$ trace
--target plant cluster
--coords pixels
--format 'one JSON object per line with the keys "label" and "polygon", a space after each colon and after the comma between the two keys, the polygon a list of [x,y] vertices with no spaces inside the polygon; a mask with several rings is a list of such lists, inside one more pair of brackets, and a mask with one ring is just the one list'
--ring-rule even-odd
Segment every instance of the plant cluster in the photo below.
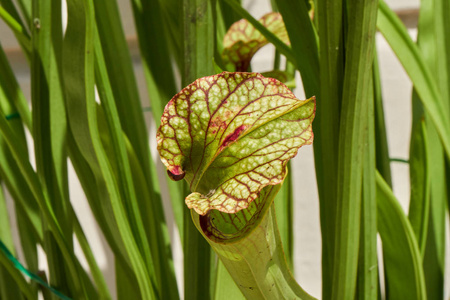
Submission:
{"label": "plant cluster", "polygon": [[[12,29],[31,68],[31,107],[23,94],[2,46],[0,50],[0,195],[0,299],[37,299],[39,293],[46,299],[113,299],[72,204],[68,184],[68,160],[72,163],[96,221],[114,255],[117,299],[179,299],[182,292],[185,299],[313,299],[293,278],[293,183],[289,162],[301,146],[313,143],[322,236],[322,299],[444,299],[445,219],[448,211],[450,162],[450,6],[446,0],[422,0],[416,44],[394,12],[381,0],[272,0],[273,11],[256,21],[236,0],[130,0],[153,119],[157,127],[157,149],[150,149],[143,110],[135,76],[116,1],[67,0],[67,27],[63,31],[61,1],[0,0],[0,17]],[[393,193],[375,41],[377,28],[390,45],[413,83],[413,120],[409,160],[411,191],[409,214],[404,213]],[[165,181],[160,179],[150,153],[158,152],[171,180],[167,181],[174,218],[183,244],[184,291],[178,290],[161,193]],[[276,48],[273,70],[260,74],[251,72],[252,55],[269,42]],[[4,196],[6,191],[13,197],[24,261],[18,261]],[[296,99],[292,92],[295,72],[300,72],[307,100]],[[76,238],[90,267],[85,271],[73,250]],[[41,246],[47,257],[48,273],[40,271],[37,248]],[[25,132],[32,134],[35,168],[31,163]],[[377,233],[381,236],[383,257],[377,258]]]}

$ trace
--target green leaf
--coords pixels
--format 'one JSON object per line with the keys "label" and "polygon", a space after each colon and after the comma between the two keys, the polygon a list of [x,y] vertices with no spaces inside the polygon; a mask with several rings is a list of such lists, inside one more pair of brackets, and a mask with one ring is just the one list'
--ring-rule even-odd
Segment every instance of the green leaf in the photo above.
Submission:
{"label": "green leaf", "polygon": [[[161,30],[162,18],[162,11],[158,0],[147,1],[139,0],[132,0],[132,4],[135,24],[139,42],[139,46],[147,84],[154,119],[157,125],[165,105],[170,98],[176,91],[175,82],[170,60],[169,50],[167,45],[168,41],[164,35],[165,31]],[[160,71],[164,69],[164,73]]]}
{"label": "green leaf", "polygon": [[377,218],[378,230],[382,240],[383,250],[383,255],[386,278],[386,299],[426,299],[426,290],[420,253],[417,241],[410,223],[403,210],[387,184],[377,171],[376,179],[377,189]]}
{"label": "green leaf", "polygon": [[[247,71],[250,65],[250,62],[255,53],[269,42],[248,20],[243,19],[234,23],[229,29],[225,35],[223,41],[223,45],[224,49],[222,53],[222,57],[225,63],[232,62],[235,66],[237,71]],[[260,23],[287,45],[290,45],[289,39],[281,14],[272,12],[265,15],[259,19]]]}
{"label": "green leaf", "polygon": [[[113,174],[116,182],[116,187],[119,191],[122,202],[126,211],[132,232],[142,256],[146,263],[151,278],[154,282],[158,281],[155,275],[154,265],[149,244],[144,227],[138,204],[126,148],[126,145],[119,118],[118,109],[116,108],[109,78],[107,72],[99,37],[97,32],[94,40],[95,62],[95,77],[99,95],[102,103],[101,108],[104,110],[98,109],[97,113],[104,113],[106,124],[99,124],[99,131],[105,133],[103,139],[110,137],[110,155],[107,155],[113,169]],[[106,125],[107,129],[101,126]]]}
{"label": "green leaf", "polygon": [[[411,138],[410,171],[411,187],[410,220],[417,236],[422,257],[428,299],[442,299],[444,290],[445,250],[445,239],[446,231],[445,227],[447,192],[445,161],[444,149],[429,114],[425,111],[417,92],[413,89],[413,127]],[[448,51],[449,47],[447,36],[450,22],[448,16],[449,7],[448,1],[434,0],[426,0],[421,2],[418,25],[417,45],[423,55],[425,61],[431,72],[435,74],[439,90],[442,96],[443,104],[449,113],[450,98],[448,86],[450,68]],[[422,145],[418,141],[417,135],[423,138]]]}
{"label": "green leaf", "polygon": [[68,23],[63,46],[63,66],[64,84],[66,95],[67,108],[69,112],[69,124],[77,146],[89,165],[97,181],[98,187],[98,196],[108,195],[114,218],[117,223],[118,230],[114,234],[121,239],[129,261],[129,266],[135,274],[142,298],[151,299],[156,298],[155,283],[151,281],[147,266],[138,246],[136,239],[133,233],[128,215],[121,196],[112,165],[101,142],[101,138],[99,130],[99,122],[97,116],[97,105],[95,101],[94,78],[94,50],[95,26],[93,3],[88,0],[72,0],[67,2],[68,6]]}
{"label": "green leaf", "polygon": [[434,124],[444,147],[447,156],[450,160],[450,122],[449,113],[442,99],[435,79],[428,67],[421,53],[412,40],[403,24],[393,11],[381,0],[380,0],[379,9],[379,15],[377,21],[377,26],[397,56],[414,85],[415,89],[421,100],[425,110],[429,113],[430,118]]}
{"label": "green leaf", "polygon": [[[32,193],[38,203],[44,219],[48,223],[52,233],[55,238],[67,264],[71,276],[74,280],[74,294],[80,296],[86,291],[83,290],[82,281],[85,277],[82,280],[81,276],[86,275],[83,271],[78,261],[65,240],[60,226],[56,218],[53,210],[49,203],[48,199],[44,193],[37,176],[28,160],[26,145],[10,127],[5,118],[0,118],[0,131],[4,138],[14,158],[25,181],[29,186]],[[4,115],[3,109],[0,109],[0,115]]]}
{"label": "green leaf", "polygon": [[286,56],[286,58],[294,64],[299,71],[302,77],[302,81],[306,96],[310,97],[314,95],[319,99],[319,59],[318,38],[317,33],[309,16],[308,11],[308,6],[306,1],[288,0],[277,0],[276,2],[279,10],[283,17],[289,36],[292,46],[291,52],[294,58],[292,58],[282,52],[282,48],[277,44],[273,42],[279,51]]}
{"label": "green leaf", "polygon": [[[231,27],[232,24],[239,20],[239,16],[226,2],[222,1],[218,1],[219,6],[222,13],[225,25],[227,28]],[[236,3],[237,1],[240,5],[242,1],[240,0],[235,0]]]}
{"label": "green leaf", "polygon": [[428,194],[429,216],[425,221],[430,222],[424,226],[424,229],[428,228],[428,232],[424,234],[427,239],[425,245],[419,243],[419,246],[425,246],[424,250],[420,247],[421,253],[424,253],[423,260],[423,265],[427,290],[428,299],[443,298],[445,266],[445,255],[446,247],[445,243],[446,235],[446,209],[448,198],[448,179],[449,174],[446,170],[446,162],[444,149],[436,129],[430,119],[429,115],[425,112],[425,118],[427,141],[425,145],[428,153],[426,160],[429,179]]}
{"label": "green leaf", "polygon": [[389,185],[392,186],[392,182],[391,175],[389,155],[387,137],[384,113],[382,93],[381,86],[381,80],[379,71],[378,56],[375,49],[373,68],[372,67],[373,79],[374,102],[375,110],[375,134],[376,156],[376,167],[377,169]]}
{"label": "green leaf", "polygon": [[365,149],[363,165],[362,199],[361,208],[361,217],[360,221],[361,231],[358,267],[357,288],[357,299],[365,299],[369,300],[377,299],[378,285],[377,238],[376,190],[375,144],[375,140],[373,90],[371,86],[368,90],[368,95],[370,102],[368,106],[367,121],[368,130],[367,137],[367,145]]}
{"label": "green leaf", "polygon": [[368,90],[372,84],[371,72],[375,42],[377,4],[377,0],[368,0],[364,1],[356,1],[349,6],[348,21],[348,29],[346,42],[345,73],[343,84],[342,105],[340,118],[338,163],[337,176],[337,192],[335,242],[333,270],[332,299],[350,299],[354,296],[356,286],[360,231],[361,195],[362,177],[364,154],[366,145],[368,108],[370,99]]}
{"label": "green leaf", "polygon": [[[315,92],[318,100],[317,105],[317,116],[313,126],[316,137],[314,144],[314,158],[319,197],[322,240],[322,298],[331,299],[331,290],[333,267],[333,257],[335,245],[335,230],[336,208],[338,153],[340,117],[341,113],[340,109],[342,104],[342,91],[344,76],[344,61],[345,49],[343,45],[343,5],[341,0],[317,1],[318,7],[316,17],[318,21],[320,48],[309,52],[309,56],[304,58],[304,65],[316,63],[308,68],[319,69],[316,79],[311,78],[307,67],[302,74],[308,81],[303,84],[308,84],[312,87],[305,86],[305,91]],[[303,27],[309,28],[310,33],[303,32],[296,26],[291,28],[298,31],[297,36],[303,33],[310,43],[313,41],[313,27],[310,21],[306,19],[306,6],[300,0],[298,4],[302,9]],[[303,39],[299,39],[297,47],[305,47]],[[305,51],[298,53],[299,59]],[[320,51],[320,63],[319,60],[319,49]],[[285,8],[286,12],[290,10]]]}
{"label": "green leaf", "polygon": [[234,213],[247,207],[265,186],[280,184],[286,175],[286,162],[296,155],[299,147],[312,143],[313,136],[311,126],[315,110],[314,98],[302,101],[297,99],[288,88],[276,80],[266,78],[256,73],[224,73],[199,79],[184,89],[172,99],[166,107],[157,136],[158,150],[171,178],[177,181],[185,177],[193,193],[186,198],[186,204],[204,216],[211,208],[230,213]]}
{"label": "green leaf", "polygon": [[[62,86],[61,73],[61,62],[63,33],[61,26],[62,19],[61,10],[61,3],[57,1],[51,3],[37,0],[32,9],[32,18],[39,24],[32,27],[31,82],[31,89],[34,147],[37,173],[54,211],[59,216],[58,220],[69,249],[73,248],[73,233],[67,182],[67,157],[65,143],[67,129],[66,116]],[[72,284],[73,280],[69,273],[61,251],[57,246],[55,239],[50,235],[44,235],[44,248],[48,257],[50,276],[50,283],[60,288],[63,293],[69,294],[69,291],[74,289]],[[48,225],[44,223],[45,229]]]}
{"label": "green leaf", "polygon": [[429,167],[430,163],[428,160],[429,154],[427,133],[426,130],[425,121],[422,120],[416,123],[412,131],[410,150],[410,160],[409,158],[411,191],[409,211],[408,216],[417,239],[422,258],[425,251],[428,230],[430,207],[430,186],[431,180]]}

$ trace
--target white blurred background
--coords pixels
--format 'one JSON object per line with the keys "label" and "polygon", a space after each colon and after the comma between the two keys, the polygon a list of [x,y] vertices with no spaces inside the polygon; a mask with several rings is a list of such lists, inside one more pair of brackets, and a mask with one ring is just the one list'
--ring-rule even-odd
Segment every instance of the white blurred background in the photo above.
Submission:
{"label": "white blurred background", "polygon": [[[306,146],[300,149],[298,156],[293,160],[294,192],[295,196],[294,213],[295,242],[294,251],[295,275],[301,286],[315,297],[321,298],[321,246],[318,198],[315,179],[312,146]],[[381,35],[377,34],[376,39],[379,58],[390,157],[407,159],[409,155],[409,143],[411,123],[411,100],[412,84],[397,59]],[[112,253],[97,227],[74,171],[70,168],[70,188],[71,200],[100,266],[114,295],[115,276]],[[27,99],[30,99],[30,76],[27,62],[9,28],[0,19],[0,42],[5,50]],[[130,2],[126,0],[118,0],[123,24],[132,55],[143,107],[149,107],[143,71],[140,60]],[[402,163],[391,163],[394,192],[407,212],[409,199],[409,175],[408,164]],[[415,37],[417,33],[417,23],[419,0],[388,0],[389,6],[397,12],[406,24],[411,35]],[[173,222],[169,201],[166,196],[165,207],[173,244],[175,265],[181,290],[183,277],[181,244]],[[273,65],[274,46],[269,45],[260,50],[253,60],[252,69],[257,72],[270,71]],[[244,7],[250,11],[254,17],[258,18],[271,11],[269,0],[243,0]],[[152,150],[156,154],[154,138],[155,129],[149,112],[145,112]],[[298,98],[304,98],[300,77],[298,76],[296,93]],[[9,216],[14,217],[12,200],[8,197]],[[166,178],[159,160],[153,157],[158,163],[161,174],[160,178]],[[81,251],[78,246],[77,253],[81,258],[83,265],[87,268]],[[46,269],[45,260],[41,260],[40,268]],[[16,243],[21,244],[15,231]],[[14,231],[16,220],[12,217]],[[19,252],[19,259],[23,262],[23,257]],[[447,260],[447,276],[450,265]],[[447,287],[446,298],[450,294]],[[40,251],[41,258],[46,256]],[[32,151],[32,143],[29,150]]]}

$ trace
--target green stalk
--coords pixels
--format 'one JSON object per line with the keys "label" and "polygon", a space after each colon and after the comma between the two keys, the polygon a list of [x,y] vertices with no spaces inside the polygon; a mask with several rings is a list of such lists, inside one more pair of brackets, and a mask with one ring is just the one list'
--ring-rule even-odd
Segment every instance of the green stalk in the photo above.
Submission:
{"label": "green stalk", "polygon": [[337,172],[340,110],[342,99],[342,90],[344,74],[344,54],[342,8],[342,1],[319,1],[317,11],[320,36],[320,82],[320,97],[317,103],[317,118],[314,129],[316,137],[314,145],[316,172],[320,202],[321,226],[323,243],[322,248],[322,297],[331,298],[331,289],[333,269],[334,238],[335,234],[334,227],[336,216]]}
{"label": "green stalk", "polygon": [[369,101],[367,117],[367,145],[364,152],[362,192],[361,215],[360,223],[361,229],[358,269],[357,288],[357,299],[377,299],[378,287],[377,234],[376,194],[375,138],[374,105],[373,88],[368,88],[367,95]]}
{"label": "green stalk", "polygon": [[[198,78],[214,74],[214,68],[213,67],[215,30],[213,26],[213,11],[215,8],[215,0],[183,0],[183,30],[184,42],[183,46],[184,52],[182,78],[182,85],[186,86]],[[210,288],[211,284],[211,250],[208,244],[191,221],[191,211],[185,207],[184,210],[184,234],[183,238],[184,260],[184,276],[185,298],[187,300],[201,298],[211,294]],[[188,190],[185,183],[184,195],[188,195]]]}
{"label": "green stalk", "polygon": [[337,174],[338,178],[337,195],[335,252],[333,266],[332,299],[349,299],[354,297],[356,282],[360,228],[362,169],[364,154],[365,137],[367,128],[366,121],[368,101],[367,92],[371,83],[371,70],[373,59],[374,38],[376,29],[377,1],[373,0],[355,2],[349,9],[348,20],[348,35],[346,39],[346,58],[339,137],[339,157]]}

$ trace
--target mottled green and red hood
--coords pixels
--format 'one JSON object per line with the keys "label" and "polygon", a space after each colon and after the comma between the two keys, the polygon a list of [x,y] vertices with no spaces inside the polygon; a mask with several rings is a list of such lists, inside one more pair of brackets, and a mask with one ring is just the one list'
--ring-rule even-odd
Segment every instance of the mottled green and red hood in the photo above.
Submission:
{"label": "mottled green and red hood", "polygon": [[170,177],[174,180],[186,179],[192,192],[186,199],[186,204],[202,216],[212,209],[228,213],[235,213],[248,207],[249,203],[255,200],[264,186],[280,184],[285,179],[287,162],[296,155],[299,148],[306,144],[311,144],[313,139],[312,124],[315,112],[315,97],[305,100],[298,100],[284,84],[272,78],[266,78],[257,73],[234,73],[224,72],[217,75],[200,78],[175,95],[166,106],[157,135],[158,150]]}

